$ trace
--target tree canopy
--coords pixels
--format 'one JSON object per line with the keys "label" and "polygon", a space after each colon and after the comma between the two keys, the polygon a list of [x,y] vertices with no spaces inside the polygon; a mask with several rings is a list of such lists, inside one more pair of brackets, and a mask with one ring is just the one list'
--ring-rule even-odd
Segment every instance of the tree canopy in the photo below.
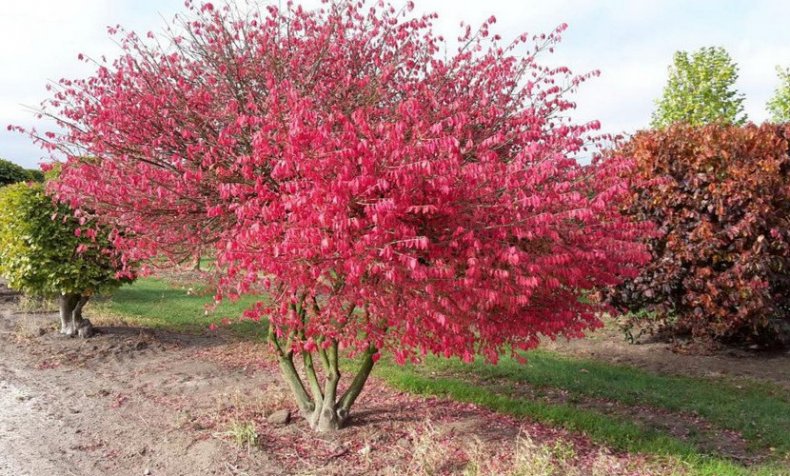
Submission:
{"label": "tree canopy", "polygon": [[743,111],[744,96],[737,91],[738,68],[725,49],[718,47],[705,47],[691,53],[680,51],[675,53],[672,64],[669,68],[669,77],[661,98],[657,100],[657,110],[652,114],[651,127],[662,128],[677,122],[681,122],[692,125],[702,125],[712,123],[743,124],[747,118]]}
{"label": "tree canopy", "polygon": [[121,283],[116,277],[116,263],[106,248],[106,237],[97,236],[95,229],[87,224],[81,225],[68,208],[62,205],[56,206],[44,190],[43,185],[19,183],[0,189],[0,274],[7,278],[11,287],[32,295],[54,296],[66,293],[92,294],[111,289]]}
{"label": "tree canopy", "polygon": [[772,121],[776,123],[785,123],[790,122],[790,68],[784,69],[777,67],[777,73],[780,84],[775,91],[774,95],[766,105]]}
{"label": "tree canopy", "polygon": [[11,184],[27,181],[43,182],[43,174],[40,170],[26,169],[8,160],[0,159],[0,187]]}

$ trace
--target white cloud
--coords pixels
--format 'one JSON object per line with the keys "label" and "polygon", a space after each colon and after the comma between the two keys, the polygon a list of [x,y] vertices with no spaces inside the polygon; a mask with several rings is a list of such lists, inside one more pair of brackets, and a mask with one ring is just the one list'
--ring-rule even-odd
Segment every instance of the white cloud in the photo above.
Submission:
{"label": "white cloud", "polygon": [[3,2],[0,18],[0,128],[0,156],[29,167],[34,167],[44,154],[25,136],[5,130],[8,124],[46,128],[46,124],[36,120],[29,107],[37,107],[46,94],[45,86],[48,81],[55,81],[64,77],[79,77],[91,73],[91,68],[77,60],[78,52],[97,57],[103,54],[110,56],[118,53],[118,47],[107,37],[106,26],[122,23],[136,29],[155,29],[162,25],[161,12],[169,16],[183,3],[179,0],[135,2],[130,0],[25,0]]}
{"label": "white cloud", "polygon": [[[740,67],[739,89],[747,95],[746,110],[752,120],[765,120],[764,105],[776,85],[774,65],[790,65],[790,28],[786,27],[787,3],[783,0],[705,0],[690,2],[683,0],[484,0],[417,0],[418,9],[441,13],[436,28],[449,39],[457,37],[461,20],[476,26],[493,14],[499,19],[495,29],[508,39],[526,31],[532,33],[547,32],[565,21],[571,26],[556,54],[546,61],[564,64],[579,72],[600,69],[602,76],[584,84],[576,99],[578,120],[600,119],[608,132],[631,131],[647,125],[654,100],[660,95],[673,52],[679,49],[689,50],[709,45],[726,47]],[[0,18],[0,126],[0,155],[31,167],[42,154],[25,137],[4,131],[5,124],[33,125],[32,117],[20,104],[37,105],[43,97],[45,80],[84,75],[87,71],[75,58],[78,52],[111,56],[119,50],[105,36],[105,25],[120,23],[140,31],[161,29],[163,22],[160,12],[167,18],[180,9],[183,0],[5,0]],[[305,5],[316,5],[318,0],[308,0]]]}

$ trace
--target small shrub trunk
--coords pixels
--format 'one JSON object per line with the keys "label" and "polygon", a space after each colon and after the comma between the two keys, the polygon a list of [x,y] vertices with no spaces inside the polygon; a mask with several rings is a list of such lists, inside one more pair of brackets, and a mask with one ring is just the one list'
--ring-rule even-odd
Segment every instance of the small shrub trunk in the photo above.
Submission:
{"label": "small shrub trunk", "polygon": [[62,294],[60,298],[60,314],[61,328],[60,333],[72,337],[81,337],[86,338],[91,337],[94,333],[92,325],[90,321],[82,317],[82,309],[89,299],[89,297],[81,294]]}

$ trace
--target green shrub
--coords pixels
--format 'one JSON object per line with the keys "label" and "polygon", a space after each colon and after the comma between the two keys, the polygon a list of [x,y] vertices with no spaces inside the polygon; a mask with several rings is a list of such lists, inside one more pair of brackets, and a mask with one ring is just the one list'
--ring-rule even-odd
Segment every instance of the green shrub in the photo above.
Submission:
{"label": "green shrub", "polygon": [[25,181],[33,179],[32,178],[29,171],[18,165],[9,161],[0,158],[0,187],[7,185]]}
{"label": "green shrub", "polygon": [[66,205],[57,205],[46,193],[42,184],[17,183],[0,189],[0,275],[7,279],[9,286],[31,296],[56,297],[60,298],[61,322],[61,332],[68,335],[91,334],[89,321],[82,319],[82,308],[92,295],[113,289],[129,279],[117,277],[120,266],[119,258],[110,245],[107,234],[90,222],[80,223]]}
{"label": "green shrub", "polygon": [[45,176],[43,172],[41,170],[37,169],[27,169],[26,172],[28,176],[28,180],[30,181],[42,183],[45,181]]}

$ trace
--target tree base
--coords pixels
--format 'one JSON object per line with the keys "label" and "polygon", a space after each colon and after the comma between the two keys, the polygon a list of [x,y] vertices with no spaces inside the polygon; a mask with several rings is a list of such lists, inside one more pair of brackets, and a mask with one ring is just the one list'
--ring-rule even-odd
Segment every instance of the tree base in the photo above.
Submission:
{"label": "tree base", "polygon": [[83,318],[78,323],[70,322],[61,326],[60,333],[70,337],[90,338],[96,334],[96,331],[89,319]]}
{"label": "tree base", "polygon": [[329,402],[324,402],[324,407],[313,412],[308,419],[309,426],[317,432],[322,433],[334,432],[345,427],[348,419],[348,412],[343,409],[336,409],[334,404],[326,404]]}
{"label": "tree base", "polygon": [[61,328],[60,333],[70,337],[75,337],[88,338],[94,335],[95,331],[90,320],[86,319],[82,317],[82,309],[90,297],[78,294],[63,294],[60,299],[60,314]]}
{"label": "tree base", "polygon": [[374,357],[377,351],[374,347],[370,346],[363,356],[361,364],[353,380],[344,393],[338,398],[337,390],[340,379],[338,343],[333,341],[326,349],[319,350],[320,360],[324,367],[325,373],[323,388],[316,372],[311,352],[303,351],[304,369],[310,389],[309,394],[294,364],[292,349],[287,352],[282,350],[276,337],[270,327],[270,339],[275,347],[283,376],[294,395],[302,415],[314,431],[322,433],[334,432],[343,428],[349,420],[351,407],[362,390],[369,376],[376,359]]}

